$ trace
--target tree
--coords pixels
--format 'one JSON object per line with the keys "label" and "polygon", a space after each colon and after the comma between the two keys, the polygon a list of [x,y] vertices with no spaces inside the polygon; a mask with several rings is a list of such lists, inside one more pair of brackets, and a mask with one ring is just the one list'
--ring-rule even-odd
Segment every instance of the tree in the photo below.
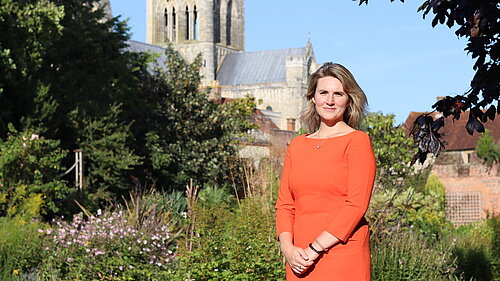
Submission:
{"label": "tree", "polygon": [[61,164],[67,152],[59,147],[59,141],[47,139],[39,136],[37,132],[29,130],[18,132],[10,124],[10,131],[5,141],[0,140],[0,216],[6,216],[13,217],[20,216],[27,219],[35,218],[41,215],[49,218],[59,211],[63,201],[71,191],[66,182],[59,176],[64,172],[64,168]]}
{"label": "tree", "polygon": [[[5,74],[0,80],[0,86],[3,90],[0,96],[0,138],[7,138],[6,124],[11,123],[19,130],[30,129],[47,138],[58,140],[61,148],[71,151],[77,148],[84,149],[85,172],[87,188],[84,192],[94,204],[118,195],[124,190],[133,186],[129,176],[141,162],[133,149],[133,137],[130,127],[133,121],[123,112],[127,109],[129,97],[138,95],[139,83],[146,70],[150,56],[123,51],[129,37],[127,24],[117,18],[105,19],[103,10],[95,8],[96,0],[42,0],[18,1],[4,0],[0,9],[2,17],[0,44],[3,56],[0,60],[0,74]],[[70,154],[65,162],[68,167],[74,161]]]}
{"label": "tree", "polygon": [[[434,15],[432,22],[432,28],[439,24],[446,24],[449,28],[458,25],[455,35],[468,38],[468,43],[465,49],[476,61],[473,67],[476,72],[471,82],[471,87],[466,93],[452,97],[448,96],[441,100],[436,102],[432,107],[447,117],[452,115],[454,120],[458,120],[463,112],[469,111],[469,119],[466,126],[468,133],[472,135],[475,131],[484,132],[484,127],[482,123],[492,120],[500,113],[500,46],[499,42],[500,24],[498,20],[500,13],[500,7],[497,0],[427,0],[419,7],[418,11],[423,13],[424,19],[431,11]],[[442,120],[435,121],[427,115],[416,118],[413,134],[419,150],[415,155],[414,160],[425,161],[427,153],[431,152],[437,155],[443,146],[439,139],[441,135],[437,132],[444,124]],[[360,0],[359,4],[367,4],[369,0]]]}
{"label": "tree", "polygon": [[487,166],[491,167],[495,163],[500,163],[500,146],[495,143],[494,138],[490,135],[490,131],[486,130],[484,134],[478,139],[476,146],[476,150],[478,157],[484,160]]}
{"label": "tree", "polygon": [[0,112],[0,132],[4,137],[8,130],[7,124],[12,123],[18,128],[22,117],[29,109],[32,104],[33,98],[39,87],[33,74],[42,68],[45,56],[50,50],[51,42],[56,38],[61,35],[63,28],[61,21],[64,15],[64,8],[47,0],[31,1],[24,1],[2,0],[0,7]]}
{"label": "tree", "polygon": [[414,150],[414,145],[412,139],[407,138],[402,128],[396,128],[394,124],[395,122],[395,115],[385,115],[379,112],[370,114],[363,120],[362,127],[370,137],[377,162],[377,174],[375,186],[375,190],[400,186],[402,181],[413,171],[408,165],[411,159],[411,155]]}
{"label": "tree", "polygon": [[[144,82],[141,90],[143,97],[142,107],[135,110],[147,110],[133,126],[134,133],[139,143],[144,144],[143,149],[137,148],[146,161],[145,167],[151,167],[152,175],[160,180],[158,184],[165,189],[183,189],[191,178],[199,185],[224,181],[227,174],[229,161],[237,152],[235,139],[240,133],[245,132],[254,126],[246,119],[253,113],[255,106],[253,99],[244,99],[232,103],[220,104],[217,100],[209,99],[210,89],[200,87],[201,78],[199,71],[201,64],[201,55],[193,64],[187,64],[175,50],[168,48],[166,52],[168,59],[165,72],[160,69]],[[147,122],[147,126],[140,125]]]}

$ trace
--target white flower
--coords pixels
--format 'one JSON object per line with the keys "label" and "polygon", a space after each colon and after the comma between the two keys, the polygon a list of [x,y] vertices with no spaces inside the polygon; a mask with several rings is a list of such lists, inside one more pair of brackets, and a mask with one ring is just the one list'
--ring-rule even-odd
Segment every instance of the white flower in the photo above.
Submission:
{"label": "white flower", "polygon": [[39,139],[39,135],[35,134],[33,134],[32,133],[31,138],[30,140],[34,140]]}

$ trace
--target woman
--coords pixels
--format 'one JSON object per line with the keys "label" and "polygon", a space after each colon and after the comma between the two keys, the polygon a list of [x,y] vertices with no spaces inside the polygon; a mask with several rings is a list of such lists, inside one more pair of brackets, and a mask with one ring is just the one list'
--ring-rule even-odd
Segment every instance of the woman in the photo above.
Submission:
{"label": "woman", "polygon": [[370,280],[370,257],[368,224],[364,217],[371,195],[375,174],[375,160],[368,134],[358,130],[367,102],[366,97],[350,72],[340,64],[327,63],[310,76],[306,96],[307,106],[300,120],[308,130],[315,133],[298,136],[293,139],[288,148],[282,173],[276,208],[277,231],[281,247],[287,262],[287,280],[312,280],[316,281],[353,280],[359,281]]}

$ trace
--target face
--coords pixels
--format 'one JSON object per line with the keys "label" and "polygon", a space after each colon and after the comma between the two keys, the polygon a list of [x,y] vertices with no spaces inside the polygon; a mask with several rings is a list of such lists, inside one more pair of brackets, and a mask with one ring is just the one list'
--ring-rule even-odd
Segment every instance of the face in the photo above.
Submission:
{"label": "face", "polygon": [[350,102],[349,96],[345,92],[342,84],[339,79],[329,76],[325,77],[319,78],[317,82],[316,91],[312,100],[315,105],[316,111],[320,117],[322,122],[329,124],[335,123],[343,120],[344,113]]}

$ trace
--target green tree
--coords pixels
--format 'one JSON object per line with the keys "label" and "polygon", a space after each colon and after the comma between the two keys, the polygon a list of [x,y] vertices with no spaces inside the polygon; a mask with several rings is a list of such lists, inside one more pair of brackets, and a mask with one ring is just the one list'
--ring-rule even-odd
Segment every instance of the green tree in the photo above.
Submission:
{"label": "green tree", "polygon": [[370,114],[365,118],[362,125],[364,129],[370,137],[377,162],[377,173],[375,189],[382,188],[388,188],[400,185],[406,176],[407,177],[412,171],[409,165],[414,148],[413,142],[411,138],[406,137],[405,133],[401,127],[395,127],[395,116],[391,114],[385,115],[379,112]]}
{"label": "green tree", "polygon": [[476,146],[476,151],[478,156],[485,161],[486,165],[490,167],[495,163],[500,163],[500,146],[496,144],[493,138],[490,134],[490,130],[486,130],[484,134],[478,139]]}
{"label": "green tree", "polygon": [[39,87],[33,74],[41,69],[43,64],[45,55],[50,51],[51,44],[55,38],[61,35],[63,28],[61,21],[64,15],[63,7],[57,5],[49,0],[27,1],[1,0],[0,5],[0,120],[0,132],[3,137],[8,130],[7,124],[12,123],[18,128],[21,118],[33,104],[33,98],[37,88]]}
{"label": "green tree", "polygon": [[[147,162],[146,167],[151,167],[153,176],[159,178],[158,184],[164,189],[183,189],[191,178],[198,184],[212,183],[224,181],[230,159],[238,152],[234,139],[254,126],[247,119],[252,114],[256,104],[252,98],[243,99],[230,103],[222,104],[216,99],[209,99],[210,89],[201,87],[199,71],[201,64],[201,56],[191,64],[187,64],[174,49],[168,48],[166,52],[168,59],[166,66],[166,71],[159,70],[144,83],[141,92],[149,99],[143,99],[143,107],[138,110],[147,109],[139,123],[135,124],[135,134],[139,143],[145,143],[142,152]],[[147,127],[140,124],[147,121]],[[142,133],[144,137],[140,141]]]}
{"label": "green tree", "polygon": [[63,200],[71,191],[67,183],[59,177],[64,171],[61,162],[68,152],[59,148],[59,141],[47,139],[30,130],[18,132],[10,125],[11,130],[6,141],[0,141],[0,216],[19,217],[23,219],[37,218],[40,214],[49,217],[59,211]]}
{"label": "green tree", "polygon": [[[7,75],[1,85],[4,90],[0,95],[0,107],[7,106],[0,114],[0,137],[5,138],[7,132],[1,124],[13,123],[16,128],[35,130],[46,138],[59,140],[62,148],[70,151],[79,148],[85,149],[84,159],[87,189],[86,194],[92,196],[94,204],[103,199],[108,199],[115,193],[132,186],[132,182],[128,177],[131,170],[141,163],[133,148],[133,136],[130,128],[132,121],[124,113],[129,105],[128,101],[130,96],[138,95],[138,84],[146,70],[150,55],[132,53],[123,51],[129,38],[127,24],[117,18],[106,19],[102,10],[94,8],[96,0],[57,0],[49,2],[44,0],[20,1],[3,1],[1,9],[8,20],[1,23],[2,34],[9,34],[0,38],[0,47],[9,46],[8,50],[2,53],[13,53],[10,67],[3,59],[1,69],[13,69],[24,75]],[[65,162],[69,166],[73,159],[69,156]],[[16,63],[18,61],[31,63]]]}
{"label": "green tree", "polygon": [[[118,118],[122,108],[118,105],[112,105],[111,110],[108,115],[103,116],[87,117],[82,120],[72,121],[82,127],[75,128],[78,136],[76,143],[79,148],[83,150],[84,162],[84,174],[86,178],[85,191],[86,199],[89,199],[86,204],[94,204],[97,209],[96,203],[104,200],[108,201],[112,201],[116,195],[123,194],[127,190],[130,185],[131,180],[123,174],[129,172],[136,166],[141,164],[141,158],[134,153],[129,142],[131,140],[130,131],[130,124],[125,124]],[[70,113],[70,117],[77,118],[79,111],[76,109]]]}

